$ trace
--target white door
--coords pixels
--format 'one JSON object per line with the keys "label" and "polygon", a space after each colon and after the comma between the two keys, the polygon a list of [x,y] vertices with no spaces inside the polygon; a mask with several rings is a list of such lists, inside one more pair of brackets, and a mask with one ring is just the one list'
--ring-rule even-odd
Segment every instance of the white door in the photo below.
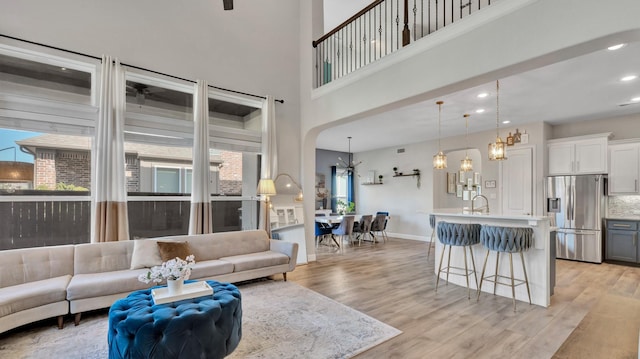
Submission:
{"label": "white door", "polygon": [[519,149],[508,149],[508,159],[501,162],[502,168],[502,212],[506,215],[529,215],[533,214],[533,189],[532,185],[533,181],[533,148],[523,148]]}

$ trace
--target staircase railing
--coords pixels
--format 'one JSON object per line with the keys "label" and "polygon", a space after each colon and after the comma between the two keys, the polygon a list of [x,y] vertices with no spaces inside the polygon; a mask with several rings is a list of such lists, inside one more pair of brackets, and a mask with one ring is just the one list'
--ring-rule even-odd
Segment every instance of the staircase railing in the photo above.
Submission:
{"label": "staircase railing", "polygon": [[312,43],[315,50],[316,73],[315,86],[319,87],[331,81],[344,76],[397,50],[448,25],[490,5],[492,0],[376,0],[332,30]]}

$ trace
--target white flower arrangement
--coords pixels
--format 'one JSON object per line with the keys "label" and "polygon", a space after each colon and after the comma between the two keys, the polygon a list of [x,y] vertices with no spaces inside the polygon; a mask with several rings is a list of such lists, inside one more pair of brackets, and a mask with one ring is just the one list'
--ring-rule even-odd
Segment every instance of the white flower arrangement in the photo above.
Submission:
{"label": "white flower arrangement", "polygon": [[186,257],[186,261],[177,257],[169,261],[163,262],[161,266],[155,266],[145,273],[139,275],[138,280],[147,283],[154,282],[159,283],[166,279],[168,280],[189,279],[192,269],[195,264],[195,258],[193,254]]}

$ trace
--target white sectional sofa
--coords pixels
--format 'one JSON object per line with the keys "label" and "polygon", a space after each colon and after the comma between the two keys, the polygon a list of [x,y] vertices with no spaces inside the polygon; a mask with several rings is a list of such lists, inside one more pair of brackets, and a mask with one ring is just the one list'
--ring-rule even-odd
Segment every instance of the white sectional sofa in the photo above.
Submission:
{"label": "white sectional sofa", "polygon": [[28,323],[47,318],[58,317],[58,327],[62,329],[63,321],[63,316],[69,312],[69,303],[66,299],[66,291],[73,274],[74,245],[70,245],[21,249],[0,251],[0,333]]}
{"label": "white sectional sofa", "polygon": [[[126,296],[133,291],[147,288],[154,285],[138,281],[139,274],[146,273],[146,269],[130,269],[136,241],[115,242],[97,243],[0,251],[0,333],[33,321],[58,316],[58,325],[62,328],[63,316],[69,313],[74,314],[76,326],[80,320],[82,312],[109,307],[116,300]],[[286,273],[294,270],[297,258],[298,244],[270,239],[264,230],[253,230],[196,235],[189,235],[144,239],[140,241],[187,242],[196,260],[190,279],[215,280],[229,282],[235,282],[274,275],[282,273],[286,281]]]}

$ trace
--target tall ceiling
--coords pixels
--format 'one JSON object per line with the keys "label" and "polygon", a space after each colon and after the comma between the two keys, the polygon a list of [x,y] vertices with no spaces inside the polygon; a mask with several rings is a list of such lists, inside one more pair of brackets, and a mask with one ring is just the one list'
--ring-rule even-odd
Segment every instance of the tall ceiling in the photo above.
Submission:
{"label": "tall ceiling", "polygon": [[[509,120],[509,124],[500,124],[500,126],[517,127],[528,123],[544,121],[552,125],[573,122],[609,118],[640,113],[640,101],[632,102],[631,98],[640,98],[640,43],[634,42],[614,51],[605,49],[526,72],[500,79],[499,106],[500,121]],[[347,136],[352,136],[351,147],[353,153],[438,139],[438,108],[435,102],[442,99],[441,133],[443,138],[465,134],[464,113],[470,113],[469,133],[496,129],[496,82],[491,82],[444,96],[413,104],[402,108],[379,114],[325,130],[318,136],[316,148],[347,152]],[[630,75],[638,75],[637,79],[624,82],[621,78]],[[478,99],[477,94],[488,93],[486,97]],[[480,108],[486,110],[482,113],[475,113]]]}

